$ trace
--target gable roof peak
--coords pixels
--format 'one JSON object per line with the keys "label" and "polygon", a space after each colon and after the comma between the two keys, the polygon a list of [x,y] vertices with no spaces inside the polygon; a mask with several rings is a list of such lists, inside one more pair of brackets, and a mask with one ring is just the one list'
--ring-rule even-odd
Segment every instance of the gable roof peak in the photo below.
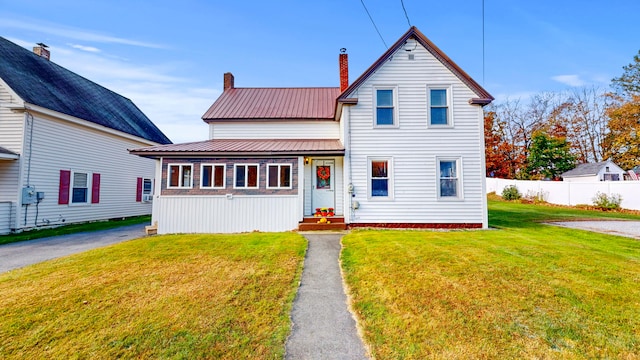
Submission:
{"label": "gable roof peak", "polygon": [[356,88],[357,88],[364,82],[396,52],[399,48],[405,44],[408,39],[413,38],[474,92],[479,97],[470,100],[471,104],[487,105],[495,99],[481,86],[456,64],[441,50],[432,42],[415,26],[411,26],[408,31],[404,34],[376,61],[357,79],[345,90],[343,91],[338,100],[346,100]]}

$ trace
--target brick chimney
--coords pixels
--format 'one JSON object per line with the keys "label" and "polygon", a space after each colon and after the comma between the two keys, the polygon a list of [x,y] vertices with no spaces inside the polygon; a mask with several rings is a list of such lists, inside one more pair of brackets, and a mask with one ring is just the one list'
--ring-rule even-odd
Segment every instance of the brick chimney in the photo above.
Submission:
{"label": "brick chimney", "polygon": [[346,48],[340,48],[339,61],[340,84],[340,91],[343,92],[349,86],[348,67],[348,55],[346,52]]}
{"label": "brick chimney", "polygon": [[46,59],[46,60],[50,60],[50,51],[46,49],[48,46],[43,43],[37,43],[38,46],[34,47],[33,50],[34,53],[39,56]]}
{"label": "brick chimney", "polygon": [[224,81],[223,90],[225,91],[229,89],[233,89],[234,87],[234,76],[229,72],[225,73],[224,74]]}

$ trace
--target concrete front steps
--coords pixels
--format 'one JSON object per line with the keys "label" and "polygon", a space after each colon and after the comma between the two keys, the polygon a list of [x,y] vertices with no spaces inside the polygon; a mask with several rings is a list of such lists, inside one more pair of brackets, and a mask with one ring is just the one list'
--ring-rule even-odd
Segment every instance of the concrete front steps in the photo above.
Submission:
{"label": "concrete front steps", "polygon": [[333,230],[346,230],[346,225],[344,222],[344,217],[338,217],[334,216],[332,217],[328,217],[326,218],[329,223],[317,223],[322,217],[305,217],[303,221],[299,223],[298,231],[310,231]]}

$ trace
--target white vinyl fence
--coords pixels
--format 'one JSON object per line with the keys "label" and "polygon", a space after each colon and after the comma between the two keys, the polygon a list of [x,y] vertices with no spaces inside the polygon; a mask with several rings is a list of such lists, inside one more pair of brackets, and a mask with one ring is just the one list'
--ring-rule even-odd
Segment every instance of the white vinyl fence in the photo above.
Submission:
{"label": "white vinyl fence", "polygon": [[617,181],[583,182],[541,181],[518,180],[494,178],[486,178],[486,185],[487,193],[494,192],[500,196],[504,188],[511,185],[515,185],[523,196],[538,196],[550,203],[562,205],[577,205],[581,204],[592,205],[593,199],[597,192],[603,193],[608,195],[619,194],[622,198],[621,207],[625,209],[640,210],[640,181]]}

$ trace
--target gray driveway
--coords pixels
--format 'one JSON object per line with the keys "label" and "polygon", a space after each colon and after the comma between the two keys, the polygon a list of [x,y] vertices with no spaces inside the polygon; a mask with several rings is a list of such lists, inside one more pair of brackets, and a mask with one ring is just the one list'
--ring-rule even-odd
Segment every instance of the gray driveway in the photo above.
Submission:
{"label": "gray driveway", "polygon": [[554,222],[548,223],[552,225],[603,233],[633,238],[640,239],[640,221],[610,220],[604,221],[576,221]]}
{"label": "gray driveway", "polygon": [[106,230],[71,234],[14,243],[0,245],[0,273],[23,267],[28,265],[81,252],[88,250],[146,236],[144,228],[146,224],[137,224]]}
{"label": "gray driveway", "polygon": [[343,286],[339,263],[339,256],[341,248],[340,234],[308,234],[302,234],[308,239],[309,243],[300,285],[293,307],[291,315],[293,325],[291,334],[287,341],[285,359],[290,360],[330,359],[334,360],[347,359],[367,359],[365,348],[362,341],[358,335],[354,318],[347,308],[347,299]]}

